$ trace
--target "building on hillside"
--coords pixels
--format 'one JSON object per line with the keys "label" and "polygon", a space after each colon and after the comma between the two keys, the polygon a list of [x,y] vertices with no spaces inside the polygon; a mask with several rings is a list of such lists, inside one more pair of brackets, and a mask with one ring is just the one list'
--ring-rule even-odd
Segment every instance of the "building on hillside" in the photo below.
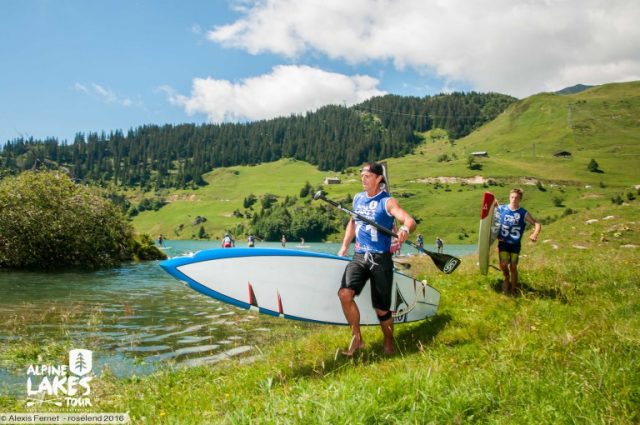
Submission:
{"label": "building on hillside", "polygon": [[566,158],[568,158],[572,156],[571,152],[564,150],[562,150],[555,153],[554,154],[555,157]]}
{"label": "building on hillside", "polygon": [[324,184],[327,185],[336,184],[340,184],[341,182],[340,178],[336,177],[326,177],[324,180]]}
{"label": "building on hillside", "polygon": [[487,157],[489,156],[487,151],[478,151],[476,152],[472,152],[471,155],[475,157]]}

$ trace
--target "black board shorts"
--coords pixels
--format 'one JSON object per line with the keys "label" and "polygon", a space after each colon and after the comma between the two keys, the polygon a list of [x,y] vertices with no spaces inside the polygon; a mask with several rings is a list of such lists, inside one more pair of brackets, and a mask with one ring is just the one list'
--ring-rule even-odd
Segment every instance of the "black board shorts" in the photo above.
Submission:
{"label": "black board shorts", "polygon": [[345,288],[354,290],[355,294],[359,295],[364,287],[369,278],[371,281],[371,297],[374,308],[385,311],[389,311],[391,306],[393,275],[393,262],[391,253],[371,254],[375,265],[365,259],[365,254],[360,254],[356,253],[351,261],[346,267],[342,279],[341,288]]}
{"label": "black board shorts", "polygon": [[521,250],[521,245],[519,244],[513,244],[501,241],[499,241],[498,244],[498,251],[501,252],[508,252],[514,254],[519,254]]}

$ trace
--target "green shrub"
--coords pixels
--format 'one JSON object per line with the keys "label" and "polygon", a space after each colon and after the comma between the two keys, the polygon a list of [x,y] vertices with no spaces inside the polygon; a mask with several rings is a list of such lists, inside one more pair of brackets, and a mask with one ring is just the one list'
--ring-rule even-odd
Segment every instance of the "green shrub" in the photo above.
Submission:
{"label": "green shrub", "polygon": [[98,190],[74,183],[67,175],[56,171],[36,171],[23,173],[15,177],[9,177],[0,181],[0,267],[23,269],[57,269],[72,266],[92,269],[119,265],[122,261],[133,258],[135,247],[132,227],[126,220],[120,208],[107,199]]}
{"label": "green shrub", "polygon": [[599,165],[595,159],[591,159],[588,165],[587,164],[587,168],[590,172],[601,173],[603,172],[599,169]]}
{"label": "green shrub", "polygon": [[159,249],[154,243],[150,236],[146,234],[142,234],[140,238],[132,241],[133,259],[143,261],[163,259],[167,258],[166,254],[159,250]]}
{"label": "green shrub", "polygon": [[618,205],[622,205],[624,202],[623,198],[619,195],[617,195],[611,199],[612,203]]}
{"label": "green shrub", "polygon": [[257,201],[257,197],[253,194],[250,194],[248,197],[244,198],[243,205],[244,208],[246,209],[251,208],[253,204]]}

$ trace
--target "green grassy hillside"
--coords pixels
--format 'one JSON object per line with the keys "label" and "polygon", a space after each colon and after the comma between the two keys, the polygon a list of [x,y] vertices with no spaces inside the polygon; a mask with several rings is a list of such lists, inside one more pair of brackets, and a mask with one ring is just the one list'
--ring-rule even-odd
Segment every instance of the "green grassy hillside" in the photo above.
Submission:
{"label": "green grassy hillside", "polygon": [[[640,163],[640,137],[638,133],[640,126],[640,82],[600,86],[574,95],[538,94],[513,105],[493,122],[460,141],[458,146],[464,154],[482,150],[489,151],[490,157],[482,162],[484,173],[492,176],[517,177],[527,175],[548,179],[595,185],[603,181],[608,184],[624,186],[638,183],[637,167]],[[587,165],[592,158],[598,162],[603,173],[592,173],[587,170]],[[552,155],[561,150],[569,151],[572,155],[570,159],[557,158]]]}
{"label": "green grassy hillside", "polygon": [[[281,197],[298,195],[307,180],[314,185],[320,184],[326,174],[305,162],[285,159],[276,162],[255,166],[243,166],[215,170],[204,177],[209,184],[197,190],[176,190],[160,192],[170,203],[157,211],[147,211],[134,218],[134,225],[139,231],[153,235],[163,234],[169,239],[192,239],[197,235],[201,224],[194,224],[197,216],[205,217],[207,221],[202,224],[212,239],[221,238],[226,229],[236,233],[237,226],[246,224],[249,220],[234,217],[233,212],[237,209],[244,212],[243,200],[252,193],[259,198],[268,193]],[[182,224],[183,230],[177,230]]]}
{"label": "green grassy hillside", "polygon": [[[523,205],[538,219],[549,223],[566,214],[611,203],[611,199],[619,196],[622,201],[639,194],[634,185],[640,185],[640,82],[602,85],[573,95],[539,94],[515,103],[496,119],[464,138],[454,142],[427,134],[424,142],[413,155],[388,160],[393,193],[400,197],[403,207],[420,220],[419,230],[430,244],[437,234],[450,243],[475,243],[481,197],[484,190],[491,190],[504,202],[512,185],[523,187],[525,191]],[[196,215],[208,218],[203,225],[212,239],[220,238],[225,229],[240,233],[249,220],[232,216],[235,210],[244,211],[243,201],[250,193],[259,196],[269,192],[280,196],[297,196],[307,180],[315,187],[322,184],[325,177],[338,175],[342,180],[342,184],[324,186],[330,197],[338,198],[360,190],[357,169],[349,169],[342,173],[321,172],[306,163],[284,159],[277,162],[250,167],[234,167],[216,170],[205,177],[209,185],[195,191],[173,191],[160,194],[171,203],[157,212],[144,212],[134,219],[134,225],[140,231],[156,236],[161,233],[170,238],[193,238],[201,225],[193,225]],[[485,150],[489,156],[475,158],[473,168],[469,166],[469,154]],[[600,172],[590,172],[587,167],[592,158],[598,163]],[[570,157],[554,157],[557,151],[569,151]]]}

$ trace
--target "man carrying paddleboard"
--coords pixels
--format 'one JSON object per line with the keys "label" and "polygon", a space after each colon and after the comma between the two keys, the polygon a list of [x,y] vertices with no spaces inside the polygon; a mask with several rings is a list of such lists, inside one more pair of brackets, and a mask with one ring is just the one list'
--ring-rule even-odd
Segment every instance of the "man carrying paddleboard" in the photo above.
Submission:
{"label": "man carrying paddleboard", "polygon": [[[393,265],[391,248],[391,237],[354,216],[347,224],[344,239],[338,255],[345,256],[354,237],[356,238],[355,252],[354,256],[345,269],[338,294],[345,317],[351,328],[353,337],[347,350],[342,353],[347,356],[351,356],[358,350],[365,346],[360,331],[360,313],[354,298],[360,294],[368,279],[371,279],[371,292],[372,302],[382,329],[384,340],[384,352],[388,354],[393,353],[393,319],[391,309],[393,274]],[[397,233],[400,244],[404,243],[416,226],[415,220],[399,205],[398,201],[382,189],[385,180],[383,166],[370,161],[361,169],[361,180],[364,191],[357,194],[353,200],[353,208],[354,212],[388,229],[393,226],[394,218],[403,224]]]}
{"label": "man carrying paddleboard", "polygon": [[500,218],[499,224],[498,247],[500,267],[504,275],[504,280],[502,286],[502,292],[515,295],[518,289],[518,272],[517,268],[520,250],[521,250],[521,240],[527,223],[534,226],[534,232],[528,237],[532,241],[536,241],[541,230],[541,224],[534,219],[530,213],[520,206],[523,195],[523,191],[517,188],[510,191],[509,200],[509,204],[502,205],[498,205],[498,214]]}

